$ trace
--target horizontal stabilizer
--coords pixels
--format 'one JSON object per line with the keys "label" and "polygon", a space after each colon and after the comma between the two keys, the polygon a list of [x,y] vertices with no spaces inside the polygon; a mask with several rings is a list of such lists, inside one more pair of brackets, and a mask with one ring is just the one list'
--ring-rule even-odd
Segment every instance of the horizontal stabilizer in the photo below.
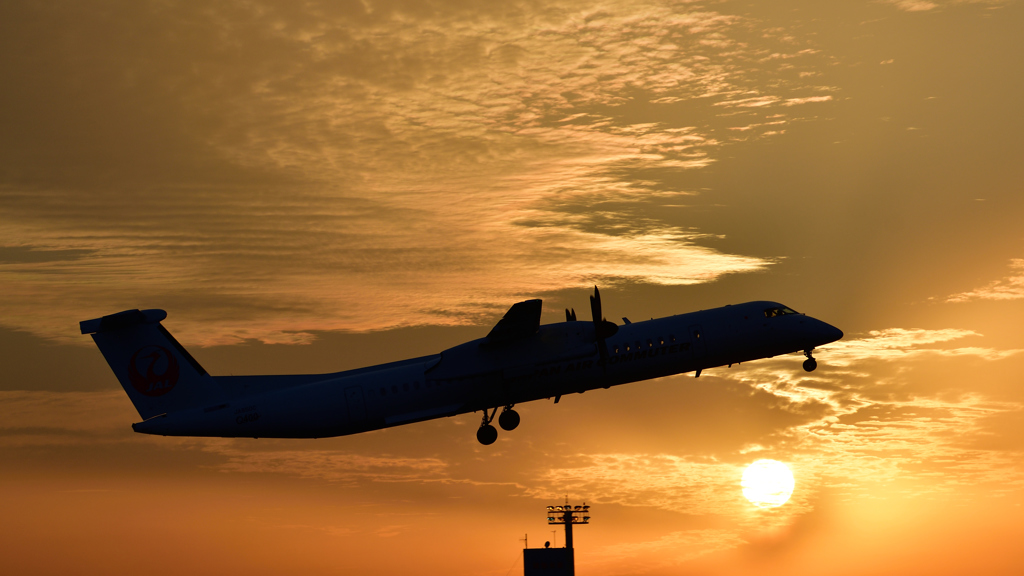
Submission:
{"label": "horizontal stabilizer", "polygon": [[529,337],[537,333],[540,325],[540,319],[542,308],[542,299],[533,299],[514,304],[487,336],[488,342],[496,344],[502,344]]}
{"label": "horizontal stabilizer", "polygon": [[157,309],[140,310],[134,309],[124,311],[99,318],[80,322],[81,334],[88,334],[111,331],[126,328],[140,324],[150,324],[159,323],[167,317],[167,313],[163,310]]}

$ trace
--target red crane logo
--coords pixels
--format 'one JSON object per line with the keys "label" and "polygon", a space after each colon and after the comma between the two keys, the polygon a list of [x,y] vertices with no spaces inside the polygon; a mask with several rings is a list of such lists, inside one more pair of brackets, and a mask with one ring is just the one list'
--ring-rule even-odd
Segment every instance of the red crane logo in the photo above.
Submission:
{"label": "red crane logo", "polygon": [[162,346],[154,345],[148,345],[138,350],[133,354],[129,366],[129,377],[134,388],[141,394],[152,397],[161,396],[171,391],[177,383],[179,376],[179,368],[177,360],[171,352]]}

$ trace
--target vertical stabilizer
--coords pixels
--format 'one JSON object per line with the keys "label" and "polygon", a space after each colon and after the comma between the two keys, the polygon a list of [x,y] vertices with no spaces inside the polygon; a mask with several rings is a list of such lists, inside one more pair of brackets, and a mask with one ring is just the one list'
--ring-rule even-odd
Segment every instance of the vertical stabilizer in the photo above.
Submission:
{"label": "vertical stabilizer", "polygon": [[82,333],[91,335],[106,360],[143,419],[213,402],[220,398],[221,392],[214,380],[160,323],[168,315],[162,310],[137,310],[129,310],[80,323]]}

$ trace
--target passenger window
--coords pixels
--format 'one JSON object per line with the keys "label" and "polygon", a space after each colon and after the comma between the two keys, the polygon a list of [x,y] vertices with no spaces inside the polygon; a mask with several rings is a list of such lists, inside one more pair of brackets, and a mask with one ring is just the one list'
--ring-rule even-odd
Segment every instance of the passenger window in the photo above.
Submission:
{"label": "passenger window", "polygon": [[649,339],[648,338],[647,343],[648,347],[651,348],[654,346],[653,341]]}
{"label": "passenger window", "polygon": [[398,393],[398,389],[397,385],[392,385],[391,388],[393,394],[397,394]]}
{"label": "passenger window", "polygon": [[410,391],[409,390],[409,384],[410,383],[407,382],[403,383],[403,390],[406,392]]}
{"label": "passenger window", "polygon": [[664,345],[665,343],[665,341],[663,337],[660,336],[658,337],[659,345]]}
{"label": "passenger window", "polygon": [[627,344],[625,345],[625,349],[627,352],[631,350],[630,346],[631,345]]}
{"label": "passenger window", "polygon": [[380,395],[382,396],[386,396],[386,389],[385,387],[381,387],[380,391]]}
{"label": "passenger window", "polygon": [[675,342],[676,340],[673,334],[669,336],[670,342]]}
{"label": "passenger window", "polygon": [[419,382],[417,381],[415,382],[414,383],[414,388],[417,390],[419,390],[420,386]]}

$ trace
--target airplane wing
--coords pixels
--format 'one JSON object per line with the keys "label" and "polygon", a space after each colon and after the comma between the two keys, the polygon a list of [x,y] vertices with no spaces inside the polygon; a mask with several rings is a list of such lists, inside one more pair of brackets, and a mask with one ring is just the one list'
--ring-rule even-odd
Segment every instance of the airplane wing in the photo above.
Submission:
{"label": "airplane wing", "polygon": [[487,336],[489,342],[495,344],[503,344],[526,338],[536,333],[539,329],[542,306],[542,299],[533,299],[514,304]]}

